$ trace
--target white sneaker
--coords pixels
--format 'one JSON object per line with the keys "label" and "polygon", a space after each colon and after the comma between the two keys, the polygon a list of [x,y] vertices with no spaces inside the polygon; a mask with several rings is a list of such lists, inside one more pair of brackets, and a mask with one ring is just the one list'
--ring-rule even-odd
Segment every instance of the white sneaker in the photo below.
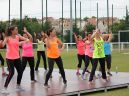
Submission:
{"label": "white sneaker", "polygon": [[21,87],[22,86],[18,85],[17,84],[16,89],[21,89]]}
{"label": "white sneaker", "polygon": [[37,80],[32,80],[31,82],[32,84],[37,82]]}
{"label": "white sneaker", "polygon": [[44,73],[47,73],[48,71],[49,70],[45,70]]}
{"label": "white sneaker", "polygon": [[23,88],[19,85],[16,86],[16,91],[24,91],[24,89],[21,89]]}
{"label": "white sneaker", "polygon": [[101,78],[102,77],[101,73],[98,73],[98,78]]}
{"label": "white sneaker", "polygon": [[0,93],[5,94],[9,94],[9,90],[8,92],[7,88],[5,88],[1,90]]}

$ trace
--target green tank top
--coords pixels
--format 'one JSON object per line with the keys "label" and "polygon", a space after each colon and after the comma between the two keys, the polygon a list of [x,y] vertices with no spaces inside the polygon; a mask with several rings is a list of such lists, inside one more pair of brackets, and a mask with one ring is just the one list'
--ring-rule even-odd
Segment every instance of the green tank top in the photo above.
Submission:
{"label": "green tank top", "polygon": [[104,41],[101,37],[101,40],[96,40],[94,37],[94,45],[93,58],[104,58],[105,57],[104,48]]}
{"label": "green tank top", "polygon": [[38,41],[37,46],[37,51],[45,51],[44,43],[45,44],[43,41],[37,40]]}

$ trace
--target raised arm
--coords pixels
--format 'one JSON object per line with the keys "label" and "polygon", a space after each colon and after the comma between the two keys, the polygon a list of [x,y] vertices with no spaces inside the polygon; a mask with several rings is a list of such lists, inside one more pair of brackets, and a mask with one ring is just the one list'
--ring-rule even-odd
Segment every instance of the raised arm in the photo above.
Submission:
{"label": "raised arm", "polygon": [[26,35],[27,33],[27,36],[30,38],[28,39],[32,41],[33,39],[32,35],[29,33],[26,27],[24,27],[23,31]]}
{"label": "raised arm", "polygon": [[96,30],[93,30],[93,33],[91,37],[92,41],[94,39],[97,32]]}
{"label": "raised arm", "polygon": [[110,32],[109,37],[107,42],[111,42],[111,41],[113,37],[112,32],[111,34]]}
{"label": "raised arm", "polygon": [[75,40],[76,44],[78,42],[77,37],[78,36],[74,33],[73,33]]}

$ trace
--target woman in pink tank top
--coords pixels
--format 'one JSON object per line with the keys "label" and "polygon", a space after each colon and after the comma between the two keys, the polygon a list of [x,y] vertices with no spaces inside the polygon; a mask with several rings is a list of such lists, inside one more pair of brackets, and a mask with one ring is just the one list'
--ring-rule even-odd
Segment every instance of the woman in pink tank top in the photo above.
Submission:
{"label": "woman in pink tank top", "polygon": [[30,42],[22,42],[21,46],[22,44],[22,59],[23,73],[26,67],[28,61],[30,68],[30,73],[31,81],[32,83],[36,82],[35,78],[34,69],[34,56],[33,47],[32,40],[33,42],[32,37],[32,36],[27,30],[25,26],[23,31],[24,31],[23,37],[24,37],[30,40],[28,41]]}
{"label": "woman in pink tank top", "polygon": [[[86,47],[85,52],[85,64],[82,74],[82,78],[85,79],[84,76],[85,72],[86,72],[90,62],[92,63],[90,64],[93,64],[92,60],[93,52],[93,44],[91,38],[91,34],[89,34],[86,36],[87,40],[85,42],[85,46],[86,44],[85,49]],[[89,71],[88,73],[90,73]]]}
{"label": "woman in pink tank top", "polygon": [[2,44],[3,48],[4,47],[6,43],[7,47],[6,54],[6,59],[9,71],[9,74],[7,78],[6,77],[6,81],[4,85],[4,89],[0,92],[3,93],[8,93],[7,89],[8,85],[10,82],[14,74],[14,68],[16,68],[18,74],[17,77],[17,88],[19,88],[21,83],[22,75],[23,72],[20,58],[19,51],[19,46],[20,42],[18,41],[22,40],[27,42],[29,40],[23,37],[18,35],[18,28],[14,26],[10,26],[12,27],[9,27],[6,33],[6,36]]}
{"label": "woman in pink tank top", "polygon": [[80,35],[77,36],[74,32],[74,36],[77,48],[77,54],[78,60],[78,64],[77,68],[78,66],[76,74],[79,75],[80,75],[79,71],[81,67],[82,63],[82,59],[85,63],[85,43]]}

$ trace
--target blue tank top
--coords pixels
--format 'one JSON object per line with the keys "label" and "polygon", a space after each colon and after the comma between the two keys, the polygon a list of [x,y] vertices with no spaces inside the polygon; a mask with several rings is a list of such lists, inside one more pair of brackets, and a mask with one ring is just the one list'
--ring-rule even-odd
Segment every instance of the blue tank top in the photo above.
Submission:
{"label": "blue tank top", "polygon": [[104,45],[104,49],[105,55],[111,55],[111,46],[109,42],[105,42]]}

